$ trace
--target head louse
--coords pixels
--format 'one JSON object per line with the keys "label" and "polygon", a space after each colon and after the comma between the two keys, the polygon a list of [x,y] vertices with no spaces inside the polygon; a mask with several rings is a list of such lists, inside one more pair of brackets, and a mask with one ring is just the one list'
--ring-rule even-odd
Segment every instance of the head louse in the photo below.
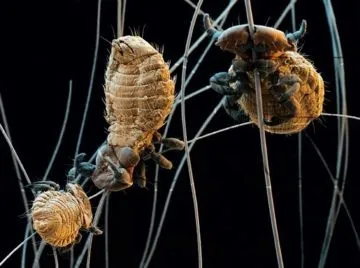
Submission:
{"label": "head louse", "polygon": [[53,189],[43,192],[36,196],[31,209],[31,214],[34,229],[46,243],[56,247],[62,248],[70,246],[76,242],[79,236],[79,231],[81,227],[87,230],[93,229],[92,224],[92,217],[93,217],[89,200],[86,194],[80,186],[72,183],[67,183],[67,191],[60,191]]}
{"label": "head louse", "polygon": [[169,70],[161,54],[145,40],[138,36],[125,36],[118,39],[114,40],[105,79],[106,119],[109,124],[109,128],[108,143],[113,146],[128,146],[138,151],[143,147],[151,143],[152,136],[164,123],[165,119],[169,113],[174,100],[174,83],[170,76]]}
{"label": "head louse", "polygon": [[[171,162],[155,151],[154,144],[168,140],[160,137],[160,141],[156,141],[154,136],[163,125],[171,110],[175,97],[175,83],[170,75],[169,66],[164,60],[162,54],[157,47],[151,45],[139,36],[123,36],[113,41],[107,69],[105,75],[105,84],[104,88],[106,109],[105,118],[109,125],[108,130],[107,143],[99,149],[94,173],[92,179],[95,185],[101,189],[105,188],[114,191],[120,191],[133,185],[134,180],[143,187],[145,180],[144,173],[139,171],[143,170],[144,161],[152,159],[162,167],[168,169],[172,168]],[[138,174],[138,178],[133,178],[134,174]]]}

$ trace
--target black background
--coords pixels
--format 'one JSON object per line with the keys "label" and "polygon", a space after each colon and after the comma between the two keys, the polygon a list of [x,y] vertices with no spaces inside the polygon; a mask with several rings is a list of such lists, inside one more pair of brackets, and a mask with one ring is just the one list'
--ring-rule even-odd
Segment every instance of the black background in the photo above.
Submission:
{"label": "black background", "polygon": [[[1,1],[0,16],[1,49],[0,54],[0,89],[8,118],[14,145],[33,182],[42,178],[56,143],[65,110],[69,79],[73,79],[73,95],[69,121],[62,145],[49,178],[65,186],[66,174],[72,163],[90,76],[95,43],[97,1]],[[233,130],[199,141],[191,155],[200,212],[204,267],[277,267],[265,190],[258,130],[253,125]],[[287,136],[267,135],[274,198],[285,267],[300,267],[300,242],[298,200],[298,170],[297,135]],[[110,201],[110,267],[138,267],[145,243],[150,219],[153,188],[150,182],[148,190],[135,188],[112,194]],[[144,29],[144,37],[147,41],[165,46],[164,59],[174,62],[183,54],[193,9],[183,1],[128,1],[126,16],[125,34],[130,34],[129,29]],[[150,267],[197,267],[195,227],[188,173],[184,169],[175,188],[163,231]],[[303,137],[303,194],[305,253],[305,267],[316,267],[319,259],[333,187],[328,175],[308,139]],[[329,30],[322,1],[300,0],[296,6],[298,25],[301,19],[308,20],[308,33],[302,42],[302,50],[314,63],[326,82],[326,102],[323,111],[335,113],[334,71]],[[116,27],[116,1],[104,0],[101,6],[101,37],[92,97],[81,151],[91,155],[106,137],[106,125],[103,115],[103,78],[110,47],[106,39],[112,41]],[[0,259],[22,240],[26,222],[24,209],[7,144],[0,138],[0,185],[1,231]],[[360,115],[358,100],[359,58],[357,37],[360,33],[357,13],[360,8],[358,1],[337,1],[333,2],[343,46],[349,114]],[[326,267],[360,267],[360,259],[355,237],[343,209],[337,222]],[[358,122],[350,120],[350,154],[345,199],[354,220],[356,228],[360,230],[358,166],[359,157]],[[322,150],[333,174],[336,168],[336,119],[321,117],[305,130]],[[186,102],[188,137],[193,137],[201,124],[222,97],[210,90]],[[220,50],[214,46],[186,90],[190,92],[207,85],[209,77],[216,72],[227,70],[233,56]],[[273,25],[289,1],[267,1],[253,0],[252,4],[255,23]],[[174,171],[161,171],[159,190],[159,204],[162,209]],[[94,238],[92,267],[103,267],[104,241],[102,236]],[[247,21],[244,6],[241,0],[230,12],[226,27]],[[209,132],[235,124],[233,120],[221,109],[205,132]],[[228,1],[205,1],[203,9],[215,18],[221,13]],[[179,108],[168,136],[182,137]],[[53,267],[52,251],[48,249],[43,258],[43,267]],[[4,267],[19,267],[21,253],[17,252]],[[206,45],[207,41],[189,59],[189,70],[194,65]],[[168,153],[169,157],[177,168],[183,153]],[[292,30],[289,15],[280,27],[283,31]],[[200,19],[197,21],[193,40],[203,32]],[[149,162],[147,176],[152,182],[155,166]],[[61,267],[66,267],[70,255],[60,255]],[[180,88],[181,67],[178,69],[177,93]],[[91,185],[85,189],[90,195],[97,190]],[[99,198],[91,200],[95,210]],[[29,253],[27,266],[31,266],[32,257]],[[33,199],[27,188],[28,199]],[[102,219],[98,227],[105,225]]]}

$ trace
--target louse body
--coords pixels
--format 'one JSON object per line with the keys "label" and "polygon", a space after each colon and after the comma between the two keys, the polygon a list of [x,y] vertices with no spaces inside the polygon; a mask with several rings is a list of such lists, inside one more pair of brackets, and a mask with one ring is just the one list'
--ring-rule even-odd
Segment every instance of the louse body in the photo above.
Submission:
{"label": "louse body", "polygon": [[[210,35],[214,35],[217,39],[216,43],[221,49],[235,54],[235,58],[228,72],[217,73],[210,80],[211,85],[217,92],[227,95],[224,104],[226,112],[235,119],[241,121],[247,117],[256,124],[259,125],[256,106],[255,79],[254,72],[255,68],[259,71],[263,102],[264,120],[264,129],[268,132],[279,134],[290,134],[300,132],[305,128],[315,119],[319,117],[323,109],[324,95],[324,81],[311,62],[297,52],[297,42],[306,32],[306,22],[304,21],[299,31],[285,35],[283,32],[270,27],[255,25],[254,37],[250,36],[248,25],[239,25],[230,28],[221,33],[212,28],[209,18],[205,15],[205,26]],[[253,51],[254,51],[257,59],[253,61]]]}
{"label": "louse body", "polygon": [[125,36],[113,41],[112,49],[106,73],[105,82],[106,119],[109,124],[109,133],[107,139],[109,145],[121,147],[131,147],[134,151],[139,152],[152,143],[152,138],[154,134],[159,128],[163,126],[165,119],[169,114],[174,101],[174,81],[171,79],[168,66],[164,61],[161,53],[139,36]]}
{"label": "louse body", "polygon": [[92,224],[92,212],[89,200],[86,194],[80,186],[76,184],[68,183],[66,187],[67,191],[59,191],[53,188],[52,188],[37,195],[32,205],[31,214],[34,229],[46,243],[56,247],[62,248],[70,246],[78,241],[80,235],[78,231],[82,228],[89,230],[93,229]]}
{"label": "louse body", "polygon": [[95,185],[101,189],[105,188],[111,191],[120,191],[133,185],[134,181],[141,187],[145,187],[145,168],[144,161],[152,157],[162,168],[172,169],[172,163],[160,154],[155,152],[154,144],[161,142],[175,149],[183,149],[183,144],[180,140],[169,138],[163,140],[157,130],[164,125],[165,118],[169,115],[174,101],[174,82],[171,78],[168,65],[164,60],[162,54],[140,36],[124,36],[114,40],[105,76],[105,85],[104,90],[105,94],[106,112],[105,118],[109,125],[107,143],[98,150],[95,170],[91,177]]}

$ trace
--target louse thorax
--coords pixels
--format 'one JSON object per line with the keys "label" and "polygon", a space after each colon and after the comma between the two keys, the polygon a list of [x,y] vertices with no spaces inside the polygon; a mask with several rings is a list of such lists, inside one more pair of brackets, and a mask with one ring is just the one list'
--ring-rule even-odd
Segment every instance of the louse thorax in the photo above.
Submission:
{"label": "louse thorax", "polygon": [[280,56],[287,51],[297,51],[296,44],[289,40],[283,32],[267,26],[255,25],[255,29],[253,37],[250,36],[249,28],[247,24],[244,24],[231,27],[221,33],[216,43],[217,46],[224,50],[235,54],[245,60],[252,58],[252,49],[254,48],[257,53],[257,57],[263,59],[274,59]]}

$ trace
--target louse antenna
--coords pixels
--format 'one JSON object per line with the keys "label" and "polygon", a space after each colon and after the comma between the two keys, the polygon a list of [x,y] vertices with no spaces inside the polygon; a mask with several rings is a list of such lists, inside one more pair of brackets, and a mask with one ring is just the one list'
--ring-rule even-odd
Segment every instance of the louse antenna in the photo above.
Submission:
{"label": "louse antenna", "polygon": [[222,32],[217,30],[212,26],[213,24],[213,23],[209,15],[209,14],[205,13],[203,17],[203,23],[205,28],[208,35],[215,39],[216,39],[220,36]]}
{"label": "louse antenna", "polygon": [[290,41],[295,43],[304,36],[307,30],[307,24],[306,20],[302,20],[302,22],[299,30],[294,32],[295,33],[288,33],[286,36],[286,38]]}

